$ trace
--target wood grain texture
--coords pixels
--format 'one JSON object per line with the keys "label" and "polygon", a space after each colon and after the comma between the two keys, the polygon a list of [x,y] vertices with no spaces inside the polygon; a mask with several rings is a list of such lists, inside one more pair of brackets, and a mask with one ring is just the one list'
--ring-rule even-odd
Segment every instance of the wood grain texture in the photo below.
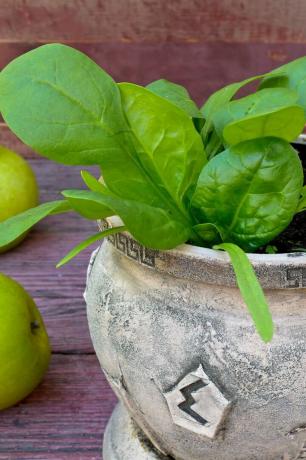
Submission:
{"label": "wood grain texture", "polygon": [[142,43],[157,43],[166,42],[193,43],[218,41],[243,43],[247,42],[306,43],[306,4],[304,0],[258,0],[254,2],[247,0],[177,0],[173,1],[155,0],[51,0],[1,0],[0,25],[0,38],[2,42],[7,41],[21,42],[30,41],[48,42],[57,40],[62,41]]}
{"label": "wood grain texture", "polygon": [[57,354],[53,356],[50,369],[43,382],[32,395],[19,405],[4,412],[0,413],[0,460],[21,460],[25,459],[38,460],[101,460],[102,434],[115,402],[115,398],[101,373],[100,367],[95,356],[69,356]]}
{"label": "wood grain texture", "polygon": [[[83,298],[83,293],[85,286],[86,269],[89,257],[90,250],[86,251],[74,262],[58,271],[55,267],[55,263],[73,246],[90,234],[90,232],[77,231],[71,232],[60,232],[60,228],[54,233],[38,225],[35,230],[28,237],[26,241],[15,250],[0,256],[0,270],[8,275],[13,277],[24,286],[33,297],[44,318],[51,341],[53,351],[71,353],[93,353],[86,318],[86,307]],[[44,227],[48,225],[46,220]]]}
{"label": "wood grain texture", "polygon": [[[75,47],[86,53],[114,77],[115,81],[131,81],[141,85],[159,78],[165,78],[184,85],[200,105],[210,93],[224,85],[268,70],[292,59],[306,54],[306,2],[302,0],[217,0],[7,0],[0,0],[0,69],[17,56],[42,44],[50,42],[62,42]],[[51,368],[42,385],[20,405],[0,414],[0,460],[100,460],[103,431],[115,402],[115,397],[103,377],[93,351],[88,330],[83,294],[87,264],[92,248],[85,251],[67,266],[57,271],[55,264],[70,248],[96,230],[95,224],[69,214],[63,216],[53,216],[35,227],[23,244],[9,253],[0,256],[0,270],[20,281],[34,298],[44,317],[52,343],[53,357]],[[79,168],[61,166],[43,159],[21,143],[5,126],[0,125],[0,143],[20,152],[30,161],[38,177],[42,201],[58,198],[60,189],[80,187]]]}
{"label": "wood grain texture", "polygon": [[[63,351],[73,353],[86,353],[93,352],[86,319],[86,307],[83,298],[83,294],[85,287],[86,270],[91,250],[87,250],[74,262],[58,271],[54,266],[68,250],[94,231],[88,232],[79,231],[69,232],[61,232],[60,227],[53,233],[38,225],[33,233],[28,236],[27,240],[15,250],[0,256],[0,270],[8,275],[13,277],[24,286],[34,299],[44,317],[54,352]],[[43,226],[48,225],[47,220]]]}
{"label": "wood grain texture", "polygon": [[[291,60],[306,54],[306,46],[302,44],[284,44],[240,43],[233,44],[216,42],[212,43],[179,44],[171,43],[147,44],[95,43],[89,44],[83,43],[69,42],[70,45],[86,53],[118,81],[129,81],[143,85],[160,78],[165,78],[184,85],[188,89],[195,100],[200,104],[214,91],[225,85],[269,70]],[[0,44],[0,69],[17,56],[40,45],[36,43],[20,43]]]}
{"label": "wood grain texture", "polygon": [[[14,250],[0,256],[0,270],[13,277],[25,287],[33,297],[44,316],[54,351],[62,351],[74,353],[83,353],[93,352],[86,320],[86,309],[83,294],[85,288],[86,270],[90,255],[95,246],[87,249],[68,265],[60,269],[55,268],[56,263],[74,246],[91,234],[95,233],[97,229],[95,222],[88,221],[70,212],[70,214],[53,216],[38,224],[22,244]],[[60,191],[66,188],[81,188],[80,168],[73,168],[56,164],[37,156],[23,145],[3,125],[0,129],[0,143],[5,145],[21,153],[27,151],[27,156],[36,174],[39,185],[41,202],[49,201],[60,198]],[[88,168],[94,173],[96,168]]]}
{"label": "wood grain texture", "polygon": [[[115,398],[102,373],[91,344],[86,317],[86,307],[83,298],[87,266],[92,247],[84,252],[76,259],[58,271],[55,267],[56,262],[73,246],[90,234],[96,232],[96,224],[71,214],[49,217],[36,227],[21,245],[8,253],[0,255],[0,271],[12,276],[23,285],[34,298],[44,318],[51,341],[53,354],[50,370],[44,381],[32,395],[16,407],[0,413],[0,460],[101,460],[102,434],[115,402]],[[24,146],[3,124],[0,128],[0,143],[24,154],[31,164],[36,173],[41,193],[41,201],[51,200],[59,197],[59,189],[82,186],[79,169],[58,165],[35,155],[32,151]]]}

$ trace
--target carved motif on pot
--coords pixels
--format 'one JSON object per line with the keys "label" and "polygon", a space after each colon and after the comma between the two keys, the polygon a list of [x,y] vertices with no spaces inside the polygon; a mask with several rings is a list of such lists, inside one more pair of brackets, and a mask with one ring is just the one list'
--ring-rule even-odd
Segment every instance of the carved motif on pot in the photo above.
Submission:
{"label": "carved motif on pot", "polygon": [[191,372],[181,379],[177,385],[170,391],[164,394],[174,423],[183,428],[192,432],[214,439],[225,420],[226,415],[230,408],[231,402],[227,400],[217,387],[211,380],[204,371],[201,364],[195,371]]}

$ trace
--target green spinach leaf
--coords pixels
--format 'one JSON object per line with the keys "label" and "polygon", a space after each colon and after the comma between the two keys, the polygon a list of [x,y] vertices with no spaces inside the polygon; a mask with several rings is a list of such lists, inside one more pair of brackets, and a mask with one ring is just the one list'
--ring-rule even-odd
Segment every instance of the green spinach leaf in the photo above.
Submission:
{"label": "green spinach leaf", "polygon": [[252,116],[230,124],[225,127],[223,133],[223,137],[226,144],[233,145],[241,142],[245,140],[255,139],[261,137],[277,137],[289,141],[293,140],[302,132],[305,122],[303,109],[299,106],[293,106],[289,107],[285,107],[268,113],[255,116]]}
{"label": "green spinach leaf", "polygon": [[231,100],[240,89],[257,79],[264,78],[260,74],[259,76],[251,77],[242,81],[233,83],[222,88],[213,93],[207,100],[202,107],[201,110],[206,120],[210,120],[215,112],[221,108]]}
{"label": "green spinach leaf", "polygon": [[91,191],[105,193],[107,189],[102,181],[101,177],[99,180],[94,177],[91,173],[85,170],[81,170],[81,176],[84,182]]}
{"label": "green spinach leaf", "polygon": [[237,245],[229,243],[224,243],[213,247],[216,249],[221,249],[228,252],[236,275],[237,283],[243,299],[247,306],[255,324],[257,330],[262,339],[266,342],[272,341],[274,328],[270,311],[262,289],[259,283],[253,268],[246,254]]}
{"label": "green spinach leaf", "polygon": [[169,102],[146,89],[136,85],[124,83],[119,85],[124,109],[129,124],[137,140],[136,151],[143,166],[160,190],[166,190],[181,210],[186,214],[183,207],[184,199],[197,179],[202,168],[206,161],[206,157],[200,135],[196,131],[189,117],[182,111]]}
{"label": "green spinach leaf", "polygon": [[[42,46],[14,60],[0,73],[0,106],[4,118],[12,130],[27,144],[50,159],[69,164],[96,164],[102,167],[104,180],[110,190],[121,197],[145,203],[151,206],[158,206],[179,214],[177,207],[158,186],[138,158],[136,139],[127,122],[122,106],[120,91],[112,78],[85,55],[67,46],[54,44]],[[192,181],[197,167],[199,173],[203,159],[196,156],[197,150],[190,159],[186,159],[186,173],[180,171],[171,171],[173,176]],[[183,117],[187,119],[186,138],[190,142],[191,130],[188,126],[192,122],[181,110],[181,122],[178,128],[178,137],[183,137]],[[182,182],[177,188],[185,186]],[[194,162],[194,169],[189,165]]]}
{"label": "green spinach leaf", "polygon": [[219,229],[218,228],[215,224],[209,223],[201,223],[203,224],[198,224],[193,227],[193,229],[201,238],[206,244],[210,246],[217,243],[217,242],[221,242],[222,240]]}
{"label": "green spinach leaf", "polygon": [[8,219],[0,223],[0,248],[4,247],[16,240],[19,237],[29,230],[37,223],[49,215],[63,213],[71,210],[69,203],[62,200],[42,204],[34,208],[32,208]]}
{"label": "green spinach leaf", "polygon": [[86,190],[74,190],[73,192],[66,194],[63,191],[63,195],[67,200],[73,210],[85,218],[95,220],[99,219],[103,219],[114,215],[114,211],[96,199],[97,195],[94,192]]}
{"label": "green spinach leaf", "polygon": [[248,84],[258,79],[263,78],[263,75],[258,75],[260,76],[251,77],[242,81],[233,83],[222,88],[213,93],[207,100],[202,107],[201,111],[203,114],[206,121],[202,131],[202,136],[204,140],[204,144],[209,133],[213,128],[212,118],[214,114],[231,100],[239,90]]}
{"label": "green spinach leaf", "polygon": [[108,229],[102,232],[99,232],[91,236],[79,244],[70,251],[56,266],[56,268],[60,268],[61,267],[67,263],[75,257],[82,251],[88,247],[95,242],[105,238],[106,237],[113,234],[126,230],[127,229],[123,226],[119,226],[121,227],[116,227]]}
{"label": "green spinach leaf", "polygon": [[[138,202],[121,198],[116,196],[110,192],[104,194],[96,192],[87,192],[90,197],[91,202],[95,202],[113,210],[113,215],[118,215],[122,220],[131,234],[143,245],[153,249],[170,249],[185,242],[192,236],[193,232],[191,227],[186,225],[181,221],[176,219],[170,212],[160,208],[154,207]],[[66,190],[62,192],[66,199],[74,201],[76,197],[80,197],[80,190]]]}
{"label": "green spinach leaf", "polygon": [[156,81],[155,81],[146,86],[146,88],[159,96],[164,98],[178,107],[188,114],[192,118],[198,118],[202,119],[203,115],[199,109],[196,104],[191,98],[187,90],[182,86],[171,82],[165,79],[161,79]]}
{"label": "green spinach leaf", "polygon": [[114,81],[95,63],[84,54],[65,45],[53,44],[40,47],[17,58],[0,72],[0,104],[2,115],[9,126],[22,141],[43,155],[53,160],[67,164],[99,164],[105,155],[119,156],[126,139],[125,133],[128,129],[121,106],[120,93]]}
{"label": "green spinach leaf", "polygon": [[271,136],[278,137],[290,141],[294,140],[300,133],[303,129],[305,123],[303,107],[296,105],[298,97],[296,92],[283,88],[275,88],[273,89],[266,89],[237,100],[231,101],[213,115],[212,120],[217,132],[219,136],[223,138],[225,143],[229,145],[233,145],[246,140]]}
{"label": "green spinach leaf", "polygon": [[236,243],[246,251],[253,251],[271,240],[287,227],[295,214],[303,185],[303,172],[301,163],[295,150],[285,141],[275,138],[261,138],[236,145],[219,154],[206,165],[201,174],[191,203],[193,212],[199,223],[212,223],[216,225],[222,235],[223,241]]}
{"label": "green spinach leaf", "polygon": [[306,57],[304,56],[288,63],[280,67],[275,69],[269,74],[264,78],[259,87],[260,91],[263,88],[268,88],[283,87],[291,89],[297,92],[299,97],[298,102],[304,109],[306,114]]}
{"label": "green spinach leaf", "polygon": [[233,83],[220,89],[211,95],[201,108],[201,112],[203,113],[205,120],[204,126],[202,127],[201,134],[204,145],[207,151],[207,155],[209,159],[213,158],[218,153],[223,150],[222,149],[223,144],[221,135],[217,133],[213,123],[213,118],[216,113],[225,106],[236,94],[240,89],[258,79],[264,78],[262,75],[251,77],[242,81]]}
{"label": "green spinach leaf", "polygon": [[[140,165],[134,148],[133,135],[128,125],[122,108],[120,92],[115,82],[107,74],[85,55],[67,46],[54,44],[42,46],[12,61],[0,74],[0,106],[4,118],[13,132],[34,149],[53,160],[69,164],[96,164],[102,166],[104,178],[110,189],[120,196],[145,202],[151,204],[160,205],[161,199],[154,185],[148,178],[146,173]],[[161,206],[167,207],[167,203],[163,202]]]}

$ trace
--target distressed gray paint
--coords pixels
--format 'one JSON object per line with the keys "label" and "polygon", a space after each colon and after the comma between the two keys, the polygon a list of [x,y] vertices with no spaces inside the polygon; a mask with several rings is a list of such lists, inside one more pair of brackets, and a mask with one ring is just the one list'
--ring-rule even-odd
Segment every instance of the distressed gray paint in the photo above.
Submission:
{"label": "distressed gray paint", "polygon": [[130,417],[126,409],[122,404],[118,404],[113,413],[105,432],[103,447],[103,460],[169,460],[169,457],[159,453],[147,439]]}
{"label": "distressed gray paint", "polygon": [[[96,256],[89,274],[86,295],[90,331],[97,355],[112,387],[136,423],[160,452],[177,460],[289,460],[298,458],[306,440],[306,394],[305,381],[306,359],[306,301],[304,279],[306,256],[274,255],[250,255],[251,259],[266,290],[276,326],[276,332],[272,343],[265,345],[257,335],[235,284],[233,274],[226,254],[185,245],[172,251],[154,252],[154,266],[143,263],[143,249],[126,234],[120,237],[120,248],[116,241],[105,241]],[[178,425],[170,410],[165,396],[187,376],[200,367],[231,406],[212,439],[192,429]],[[125,439],[117,423],[117,443]],[[143,451],[136,460],[152,459]],[[131,258],[131,243],[135,252]],[[126,460],[136,459],[127,455]],[[106,459],[116,460],[115,456]]]}

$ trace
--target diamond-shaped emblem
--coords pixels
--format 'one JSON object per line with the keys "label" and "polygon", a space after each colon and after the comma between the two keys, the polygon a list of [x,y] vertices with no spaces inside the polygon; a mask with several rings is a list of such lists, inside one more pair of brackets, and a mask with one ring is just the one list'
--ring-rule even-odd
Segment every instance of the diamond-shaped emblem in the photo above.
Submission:
{"label": "diamond-shaped emblem", "polygon": [[170,391],[164,394],[174,423],[179,426],[198,434],[213,439],[217,433],[224,421],[227,413],[230,408],[231,402],[226,399],[217,387],[204,372],[201,364],[196,370],[189,373]]}

